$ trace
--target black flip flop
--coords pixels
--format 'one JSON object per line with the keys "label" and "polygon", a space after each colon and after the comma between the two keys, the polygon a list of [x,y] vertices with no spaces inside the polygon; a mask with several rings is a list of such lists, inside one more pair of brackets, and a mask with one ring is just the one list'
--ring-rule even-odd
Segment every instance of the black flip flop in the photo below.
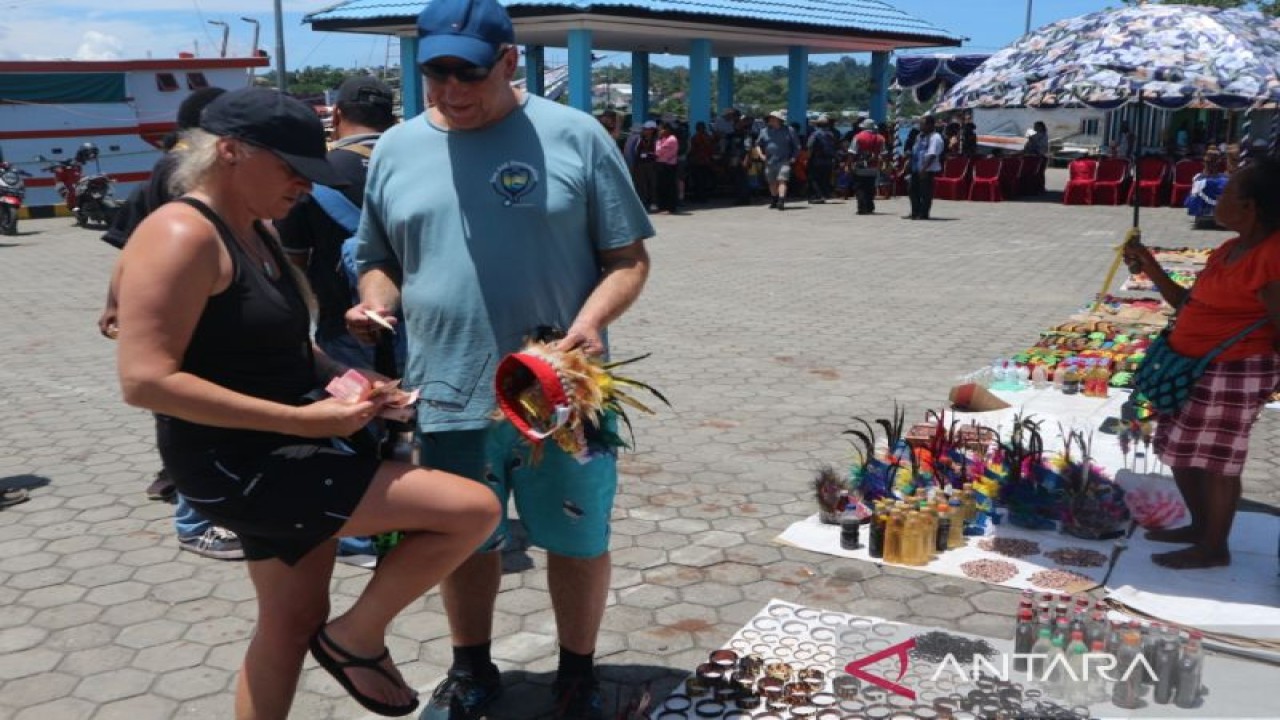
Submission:
{"label": "black flip flop", "polygon": [[[322,626],[312,637],[309,644],[310,652],[320,666],[324,668],[346,691],[354,699],[366,709],[378,715],[394,717],[407,715],[415,711],[419,705],[419,701],[415,698],[410,705],[392,706],[369,697],[360,692],[346,674],[348,668],[360,668],[374,671],[393,683],[402,683],[379,664],[389,657],[389,651],[385,649],[380,655],[374,658],[362,658],[354,655],[332,641]],[[329,647],[340,657],[336,658],[329,653]]]}

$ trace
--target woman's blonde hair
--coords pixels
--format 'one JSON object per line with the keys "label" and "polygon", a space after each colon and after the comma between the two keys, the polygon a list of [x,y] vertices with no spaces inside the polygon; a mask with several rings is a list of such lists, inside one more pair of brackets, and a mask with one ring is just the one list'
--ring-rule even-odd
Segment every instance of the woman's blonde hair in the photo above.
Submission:
{"label": "woman's blonde hair", "polygon": [[[220,137],[199,128],[192,128],[182,132],[177,143],[170,152],[175,158],[175,165],[168,181],[167,188],[173,198],[184,194],[204,181],[218,164],[217,143]],[[252,154],[256,149],[244,142],[236,142],[237,158],[245,158]]]}

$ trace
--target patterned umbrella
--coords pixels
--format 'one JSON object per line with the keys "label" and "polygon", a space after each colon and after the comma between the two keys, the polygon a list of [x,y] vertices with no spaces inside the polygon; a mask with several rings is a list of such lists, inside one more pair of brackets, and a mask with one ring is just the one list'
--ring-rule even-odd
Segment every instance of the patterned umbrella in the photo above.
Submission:
{"label": "patterned umbrella", "polygon": [[1254,11],[1226,10],[1212,7],[1150,4],[1094,13],[1050,24],[1024,37],[993,56],[949,90],[937,106],[942,111],[961,108],[1026,107],[1049,108],[1079,106],[1110,110],[1138,100],[1167,110],[1190,106],[1240,109],[1280,99],[1280,22]]}

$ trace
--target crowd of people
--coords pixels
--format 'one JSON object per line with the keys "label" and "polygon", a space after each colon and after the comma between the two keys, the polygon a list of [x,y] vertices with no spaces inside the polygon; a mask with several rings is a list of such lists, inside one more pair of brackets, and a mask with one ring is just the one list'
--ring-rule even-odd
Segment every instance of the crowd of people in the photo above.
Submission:
{"label": "crowd of people", "polygon": [[[892,195],[892,188],[905,179],[913,203],[908,219],[928,219],[932,201],[933,179],[947,156],[978,156],[980,152],[975,124],[967,116],[941,125],[934,117],[921,117],[903,134],[903,125],[858,117],[846,131],[839,130],[829,115],[820,115],[805,123],[789,122],[784,111],[770,111],[759,118],[728,107],[713,123],[698,122],[693,126],[670,114],[640,122],[624,133],[622,117],[616,110],[605,110],[596,117],[618,144],[643,203],[651,213],[670,214],[720,197],[737,205],[751,205],[767,196],[769,209],[784,210],[789,199],[821,204],[833,199],[856,199],[858,215],[874,214],[876,196]],[[1048,156],[1050,151],[1047,127],[1038,121],[1027,133],[1023,154]]]}

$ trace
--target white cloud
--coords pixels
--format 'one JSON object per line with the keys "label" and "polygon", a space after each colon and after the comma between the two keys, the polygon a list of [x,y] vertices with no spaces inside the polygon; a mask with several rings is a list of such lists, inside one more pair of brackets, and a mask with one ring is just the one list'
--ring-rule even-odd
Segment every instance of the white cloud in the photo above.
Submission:
{"label": "white cloud", "polygon": [[124,45],[118,38],[94,30],[90,30],[84,33],[82,40],[74,56],[78,60],[108,60],[121,58]]}

